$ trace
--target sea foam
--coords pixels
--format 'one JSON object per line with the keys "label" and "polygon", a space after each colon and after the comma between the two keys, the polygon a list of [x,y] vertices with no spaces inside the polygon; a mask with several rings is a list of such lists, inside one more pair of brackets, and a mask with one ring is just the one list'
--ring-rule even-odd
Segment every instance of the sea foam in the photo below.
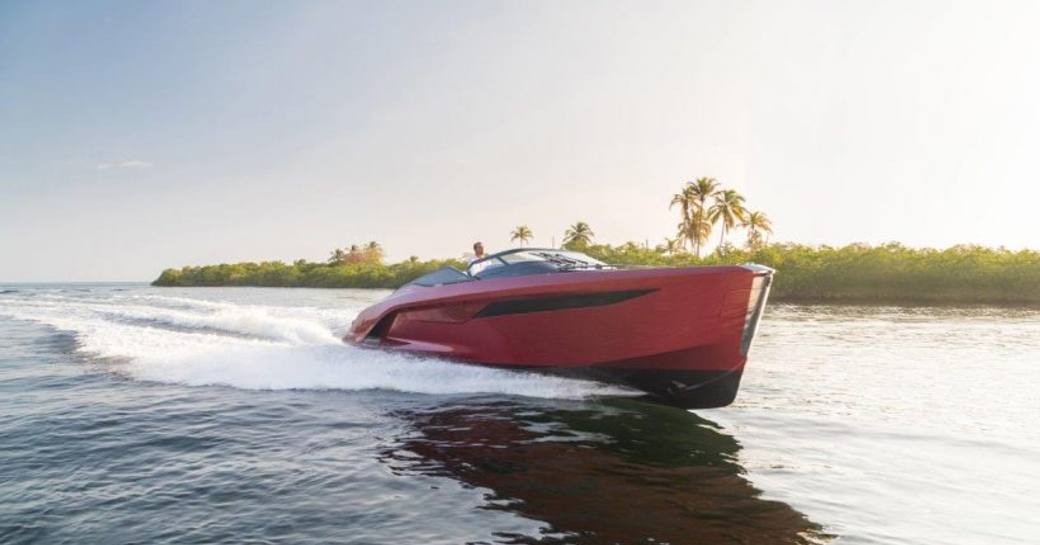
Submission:
{"label": "sea foam", "polygon": [[590,382],[451,363],[435,359],[349,346],[338,338],[357,310],[255,305],[151,295],[144,296],[103,293],[69,296],[54,293],[35,298],[11,296],[0,299],[0,316],[43,323],[76,334],[78,350],[115,372],[140,380],[200,386],[218,385],[246,389],[392,390],[429,394],[491,393],[553,398],[581,398],[593,395],[629,393],[624,390]]}

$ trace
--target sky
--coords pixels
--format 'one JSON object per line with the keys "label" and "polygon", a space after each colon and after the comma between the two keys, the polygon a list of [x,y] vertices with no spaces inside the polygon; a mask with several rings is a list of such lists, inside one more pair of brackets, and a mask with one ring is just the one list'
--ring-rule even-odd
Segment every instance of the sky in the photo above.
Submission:
{"label": "sky", "polygon": [[678,216],[667,204],[684,182],[707,175],[745,195],[749,209],[766,212],[774,224],[773,240],[834,245],[896,241],[913,246],[943,247],[963,243],[1040,248],[1040,38],[1040,2],[928,1],[434,2],[46,2],[0,1],[0,282],[152,280],[165,267],[251,260],[324,260],[331,249],[376,239],[392,259],[458,257],[479,239],[491,250],[510,247],[509,232],[520,223],[531,227],[536,245],[558,244],[567,225],[586,220],[600,242],[648,241],[652,246],[673,235]]}

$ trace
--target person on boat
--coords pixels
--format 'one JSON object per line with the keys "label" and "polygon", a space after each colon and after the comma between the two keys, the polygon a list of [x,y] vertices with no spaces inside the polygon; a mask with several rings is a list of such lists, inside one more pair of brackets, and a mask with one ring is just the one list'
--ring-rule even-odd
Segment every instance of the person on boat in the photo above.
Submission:
{"label": "person on boat", "polygon": [[482,242],[477,241],[473,245],[474,255],[467,258],[467,274],[475,275],[487,267],[491,263],[487,262],[476,263],[485,257],[486,257],[484,248]]}
{"label": "person on boat", "polygon": [[468,260],[470,264],[476,261],[485,257],[485,251],[482,242],[478,241],[473,244],[474,256]]}

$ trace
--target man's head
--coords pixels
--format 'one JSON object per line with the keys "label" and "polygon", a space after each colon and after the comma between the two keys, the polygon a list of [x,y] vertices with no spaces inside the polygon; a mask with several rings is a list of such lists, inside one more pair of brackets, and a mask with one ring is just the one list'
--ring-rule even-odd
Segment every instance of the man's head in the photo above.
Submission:
{"label": "man's head", "polygon": [[480,258],[484,256],[484,248],[482,242],[477,241],[473,245],[473,249],[476,257]]}

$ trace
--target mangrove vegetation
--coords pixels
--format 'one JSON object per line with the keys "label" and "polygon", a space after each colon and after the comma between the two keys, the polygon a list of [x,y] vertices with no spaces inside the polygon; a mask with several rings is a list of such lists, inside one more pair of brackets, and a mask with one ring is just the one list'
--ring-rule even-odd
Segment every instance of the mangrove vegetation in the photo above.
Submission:
{"label": "mangrove vegetation", "polygon": [[[896,243],[874,246],[859,244],[838,247],[785,244],[765,244],[753,249],[727,246],[702,258],[687,252],[666,253],[662,247],[650,249],[640,244],[628,243],[623,245],[589,244],[583,250],[600,260],[622,266],[691,266],[755,262],[778,269],[772,300],[816,302],[881,303],[917,303],[1040,304],[1040,251],[1015,251],[974,246],[957,246],[941,250],[908,248]],[[153,284],[159,286],[249,286],[351,288],[395,288],[442,266],[465,267],[460,260],[420,260],[414,257],[398,263],[386,264],[377,260],[325,263],[300,260],[290,264],[275,262],[224,264],[165,270]]]}
{"label": "mangrove vegetation", "polygon": [[[745,197],[710,178],[699,178],[682,186],[669,203],[680,214],[675,235],[654,246],[633,242],[616,245],[596,243],[593,229],[586,221],[578,221],[565,230],[562,247],[582,251],[602,261],[619,266],[687,266],[737,264],[752,262],[772,267],[778,271],[772,294],[774,300],[795,302],[961,304],[1013,304],[1040,305],[1040,252],[964,245],[944,249],[910,248],[894,242],[882,245],[854,244],[838,247],[768,242],[774,226],[765,213],[748,209]],[[290,263],[275,261],[193,266],[165,270],[152,284],[158,286],[252,286],[340,288],[395,288],[443,266],[466,267],[460,259],[421,260],[414,256],[401,262],[386,264],[382,246],[375,241],[333,250],[325,262],[300,260]],[[528,225],[518,225],[508,236],[520,246],[527,246],[535,236]],[[717,229],[718,239],[713,251],[705,252]],[[742,231],[740,245],[733,244],[734,235]]]}

